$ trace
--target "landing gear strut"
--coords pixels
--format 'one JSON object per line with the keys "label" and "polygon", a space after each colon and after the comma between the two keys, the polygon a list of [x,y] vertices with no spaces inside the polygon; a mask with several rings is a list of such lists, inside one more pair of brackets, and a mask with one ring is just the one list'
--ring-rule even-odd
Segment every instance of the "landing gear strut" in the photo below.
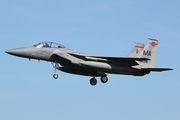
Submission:
{"label": "landing gear strut", "polygon": [[60,68],[59,67],[59,64],[57,63],[52,63],[53,67],[55,71],[53,77],[55,79],[59,78],[58,77],[58,74],[56,74],[56,69]]}

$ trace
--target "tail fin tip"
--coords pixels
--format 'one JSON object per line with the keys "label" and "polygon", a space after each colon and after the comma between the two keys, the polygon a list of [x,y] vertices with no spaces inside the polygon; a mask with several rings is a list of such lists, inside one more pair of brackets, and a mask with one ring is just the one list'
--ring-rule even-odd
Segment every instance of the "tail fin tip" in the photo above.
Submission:
{"label": "tail fin tip", "polygon": [[158,44],[158,39],[151,38],[147,38],[150,40],[149,44],[153,46],[157,46]]}

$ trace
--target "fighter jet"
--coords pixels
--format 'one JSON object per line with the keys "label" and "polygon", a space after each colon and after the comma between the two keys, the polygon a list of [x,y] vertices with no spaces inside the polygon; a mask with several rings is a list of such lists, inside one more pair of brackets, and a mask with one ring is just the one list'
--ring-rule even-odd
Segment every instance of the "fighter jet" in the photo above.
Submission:
{"label": "fighter jet", "polygon": [[157,49],[158,45],[158,40],[149,38],[149,43],[145,46],[141,43],[137,43],[136,45],[127,57],[119,57],[99,56],[95,56],[93,55],[80,53],[69,49],[62,45],[54,42],[41,42],[35,45],[28,47],[18,48],[5,51],[7,53],[16,56],[30,59],[34,59],[46,61],[51,62],[55,70],[53,77],[56,79],[58,78],[58,74],[56,74],[56,70],[58,70],[69,73],[74,74],[80,75],[91,76],[90,83],[93,86],[97,84],[97,81],[95,77],[100,77],[101,82],[103,83],[107,83],[108,79],[107,74],[121,74],[125,75],[142,76],[149,74],[151,72],[160,72],[169,70],[173,70],[170,68],[155,68],[156,54]]}

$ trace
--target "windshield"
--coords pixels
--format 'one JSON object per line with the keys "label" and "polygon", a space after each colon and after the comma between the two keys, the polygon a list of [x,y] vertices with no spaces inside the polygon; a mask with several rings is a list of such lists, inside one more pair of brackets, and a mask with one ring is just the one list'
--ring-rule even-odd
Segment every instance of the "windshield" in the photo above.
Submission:
{"label": "windshield", "polygon": [[34,47],[41,48],[64,48],[66,47],[62,45],[57,43],[51,42],[42,42],[40,43],[39,43],[35,45],[34,46]]}

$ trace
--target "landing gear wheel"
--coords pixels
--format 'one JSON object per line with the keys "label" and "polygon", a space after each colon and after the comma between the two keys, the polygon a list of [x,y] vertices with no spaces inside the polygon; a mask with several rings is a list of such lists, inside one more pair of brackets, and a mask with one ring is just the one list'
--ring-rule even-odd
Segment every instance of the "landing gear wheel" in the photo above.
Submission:
{"label": "landing gear wheel", "polygon": [[53,77],[55,79],[59,78],[58,77],[58,74],[54,74]]}
{"label": "landing gear wheel", "polygon": [[108,79],[108,77],[106,76],[102,76],[101,79],[102,84],[103,83],[107,83]]}
{"label": "landing gear wheel", "polygon": [[90,80],[90,84],[93,86],[95,86],[97,84],[97,80],[95,78],[91,78]]}

